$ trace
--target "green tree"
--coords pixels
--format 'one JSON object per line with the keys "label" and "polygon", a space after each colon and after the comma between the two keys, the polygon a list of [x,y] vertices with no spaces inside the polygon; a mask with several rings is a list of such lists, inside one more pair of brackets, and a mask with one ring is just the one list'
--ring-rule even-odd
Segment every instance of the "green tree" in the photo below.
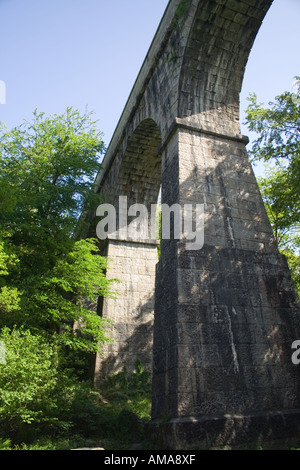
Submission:
{"label": "green tree", "polygon": [[[53,412],[57,405],[57,396],[55,400],[54,398],[57,392],[58,373],[55,367],[55,352],[48,343],[44,341],[38,336],[33,336],[29,331],[11,330],[4,328],[0,334],[0,339],[5,345],[5,364],[0,364],[0,417],[2,428],[5,427],[5,432],[9,435],[15,434],[23,423],[40,422],[53,416]],[[56,410],[54,417],[58,414]],[[6,434],[2,434],[4,438]]]}
{"label": "green tree", "polygon": [[[300,274],[300,187],[299,183],[300,175],[300,95],[284,92],[266,107],[257,101],[257,96],[253,93],[249,98],[250,104],[246,112],[246,122],[250,130],[255,132],[259,135],[254,141],[250,153],[253,162],[262,161],[265,165],[266,171],[264,176],[258,179],[261,192],[279,249],[286,255],[297,289],[300,294]],[[299,77],[296,77],[299,85]]]}
{"label": "green tree", "polygon": [[273,164],[274,174],[272,180],[272,184],[274,188],[282,190],[287,194],[283,204],[288,202],[290,214],[286,214],[286,216],[292,216],[291,223],[299,223],[300,217],[300,187],[299,183],[300,173],[300,100],[294,97],[296,96],[288,91],[275,98],[275,102],[269,103],[269,107],[265,108],[263,104],[257,102],[257,96],[254,94],[249,97],[250,104],[246,111],[246,123],[248,124],[249,130],[257,133],[258,137],[253,143],[250,153],[253,161],[262,161],[266,163]]}
{"label": "green tree", "polygon": [[0,363],[0,445],[1,448],[1,438],[12,440],[13,444],[29,443],[36,439],[51,438],[58,436],[65,436],[67,432],[72,436],[77,433],[89,433],[98,429],[97,423],[99,412],[97,406],[97,396],[86,383],[79,383],[77,379],[58,366],[58,358],[55,345],[50,343],[40,336],[32,334],[29,330],[4,328],[0,333],[0,340],[5,346],[5,362]]}
{"label": "green tree", "polygon": [[7,287],[5,279],[7,275],[8,277],[10,267],[16,265],[18,261],[14,255],[6,253],[4,246],[4,242],[0,240],[0,316],[6,314],[4,313],[12,314],[12,312],[19,310],[19,298],[20,300],[18,289],[11,287]]}
{"label": "green tree", "polygon": [[107,340],[105,329],[109,326],[89,306],[99,295],[104,296],[112,295],[110,284],[105,275],[107,260],[99,255],[96,239],[77,240],[73,237],[79,216],[83,208],[93,208],[99,199],[92,189],[95,174],[99,167],[101,156],[104,150],[102,135],[96,128],[90,114],[80,115],[78,111],[68,108],[65,114],[47,117],[42,113],[34,112],[32,122],[25,122],[20,126],[8,131],[2,123],[0,129],[0,320],[0,326],[23,326],[34,332],[47,336],[62,347],[89,352],[98,350],[100,344]]}
{"label": "green tree", "polygon": [[95,195],[90,188],[99,165],[104,146],[101,133],[96,130],[90,114],[81,115],[69,107],[64,115],[46,118],[43,113],[34,112],[33,123],[26,122],[8,132],[3,123],[0,128],[0,221],[2,226],[11,231],[14,244],[27,243],[27,261],[30,265],[32,244],[41,244],[48,250],[39,263],[51,262],[52,254],[56,254],[58,247],[64,247],[69,241],[83,207],[95,201]]}
{"label": "green tree", "polygon": [[265,176],[258,178],[258,183],[273,230],[275,239],[279,248],[285,249],[288,246],[296,248],[299,242],[298,238],[300,225],[299,222],[299,202],[296,197],[292,187],[289,183],[289,174],[285,167],[278,165],[266,167]]}

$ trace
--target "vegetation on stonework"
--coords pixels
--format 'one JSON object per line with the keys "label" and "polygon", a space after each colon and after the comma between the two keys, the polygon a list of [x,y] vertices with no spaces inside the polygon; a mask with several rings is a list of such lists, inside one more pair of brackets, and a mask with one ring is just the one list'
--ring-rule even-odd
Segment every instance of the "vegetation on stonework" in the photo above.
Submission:
{"label": "vegetation on stonework", "polygon": [[129,374],[125,367],[121,373],[119,373],[107,378],[103,383],[99,391],[101,414],[101,424],[98,430],[98,438],[102,439],[106,445],[107,449],[129,448],[134,443],[145,441],[144,428],[143,424],[151,419],[151,403],[152,397],[151,374],[143,368],[141,363],[137,358],[136,365],[136,369],[133,373]]}
{"label": "vegetation on stonework", "polygon": [[181,0],[176,10],[175,15],[175,21],[177,25],[181,19],[186,15],[188,8],[188,0]]}

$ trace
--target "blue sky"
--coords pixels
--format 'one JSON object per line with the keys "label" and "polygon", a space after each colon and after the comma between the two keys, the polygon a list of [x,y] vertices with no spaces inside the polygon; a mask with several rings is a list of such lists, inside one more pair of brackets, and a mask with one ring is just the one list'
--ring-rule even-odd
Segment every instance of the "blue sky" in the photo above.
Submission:
{"label": "blue sky", "polygon": [[[99,120],[98,126],[104,133],[104,142],[108,144],[118,121],[168,2],[168,0],[44,0],[0,0],[1,27],[0,32],[0,79],[6,83],[6,105],[0,105],[0,120],[10,128],[21,123],[23,119],[30,119],[35,108],[48,114],[63,113],[68,105],[83,112],[86,106],[95,112],[95,119]],[[247,105],[246,97],[252,92],[256,92],[260,101],[268,102],[284,90],[291,90],[294,76],[300,74],[300,0],[275,0],[261,28],[248,62],[241,97],[241,122],[244,117],[243,111]],[[242,133],[248,134],[247,129],[242,125]]]}

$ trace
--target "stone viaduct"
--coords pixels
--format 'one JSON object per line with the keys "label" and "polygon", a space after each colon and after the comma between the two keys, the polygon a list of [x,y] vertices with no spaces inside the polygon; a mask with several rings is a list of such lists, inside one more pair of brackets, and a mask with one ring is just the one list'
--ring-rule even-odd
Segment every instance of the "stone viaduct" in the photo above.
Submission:
{"label": "stone viaduct", "polygon": [[[114,342],[106,347],[105,354],[96,360],[95,381],[98,385],[104,375],[119,371],[125,364],[130,371],[138,357],[147,368],[152,368],[153,388],[152,421],[149,428],[168,448],[183,449],[197,445],[206,447],[244,442],[263,442],[300,437],[300,373],[291,360],[293,342],[300,337],[299,303],[285,258],[279,254],[246,150],[248,139],[240,134],[239,113],[239,96],[246,64],[254,39],[273,0],[170,0],[116,129],[96,180],[96,190],[106,201],[118,207],[119,196],[127,196],[129,205],[141,203],[149,207],[157,202],[160,189],[162,204],[205,204],[205,245],[200,251],[186,251],[184,240],[161,240],[161,255],[158,261],[156,239],[134,239],[127,236],[107,239],[105,252],[111,260],[108,276],[120,279],[117,298],[101,301],[102,316],[114,320],[113,334]],[[95,236],[96,218],[91,224],[90,235]],[[125,228],[124,217],[120,213],[120,229]]]}

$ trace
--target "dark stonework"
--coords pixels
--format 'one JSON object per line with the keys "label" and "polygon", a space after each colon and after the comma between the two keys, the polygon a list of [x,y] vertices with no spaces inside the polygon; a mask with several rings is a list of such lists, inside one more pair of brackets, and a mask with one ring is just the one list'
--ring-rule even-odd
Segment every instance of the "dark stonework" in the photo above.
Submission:
{"label": "dark stonework", "polygon": [[[300,310],[291,279],[287,269],[285,258],[280,255],[255,253],[239,250],[206,247],[192,255],[183,251],[178,258],[177,283],[184,282],[183,294],[176,306],[176,290],[172,278],[168,278],[171,294],[167,306],[164,292],[160,298],[161,286],[157,280],[154,340],[153,415],[154,434],[164,435],[164,443],[180,449],[195,445],[205,446],[236,445],[244,442],[255,443],[282,438],[297,438],[300,408],[300,374],[291,360],[293,340],[300,337]],[[157,278],[162,277],[165,291],[169,291],[158,267]],[[173,418],[166,423],[165,418]]]}
{"label": "dark stonework", "polygon": [[261,446],[266,450],[279,449],[286,449],[290,446],[294,445],[298,446],[299,441],[297,437],[300,432],[300,410],[269,412],[254,412],[250,414],[220,415],[214,415],[186,418],[175,418],[168,421],[154,422],[147,426],[146,432],[149,438],[160,445],[164,449],[186,450],[193,449],[193,450],[221,448],[227,446],[233,449],[249,449]]}

